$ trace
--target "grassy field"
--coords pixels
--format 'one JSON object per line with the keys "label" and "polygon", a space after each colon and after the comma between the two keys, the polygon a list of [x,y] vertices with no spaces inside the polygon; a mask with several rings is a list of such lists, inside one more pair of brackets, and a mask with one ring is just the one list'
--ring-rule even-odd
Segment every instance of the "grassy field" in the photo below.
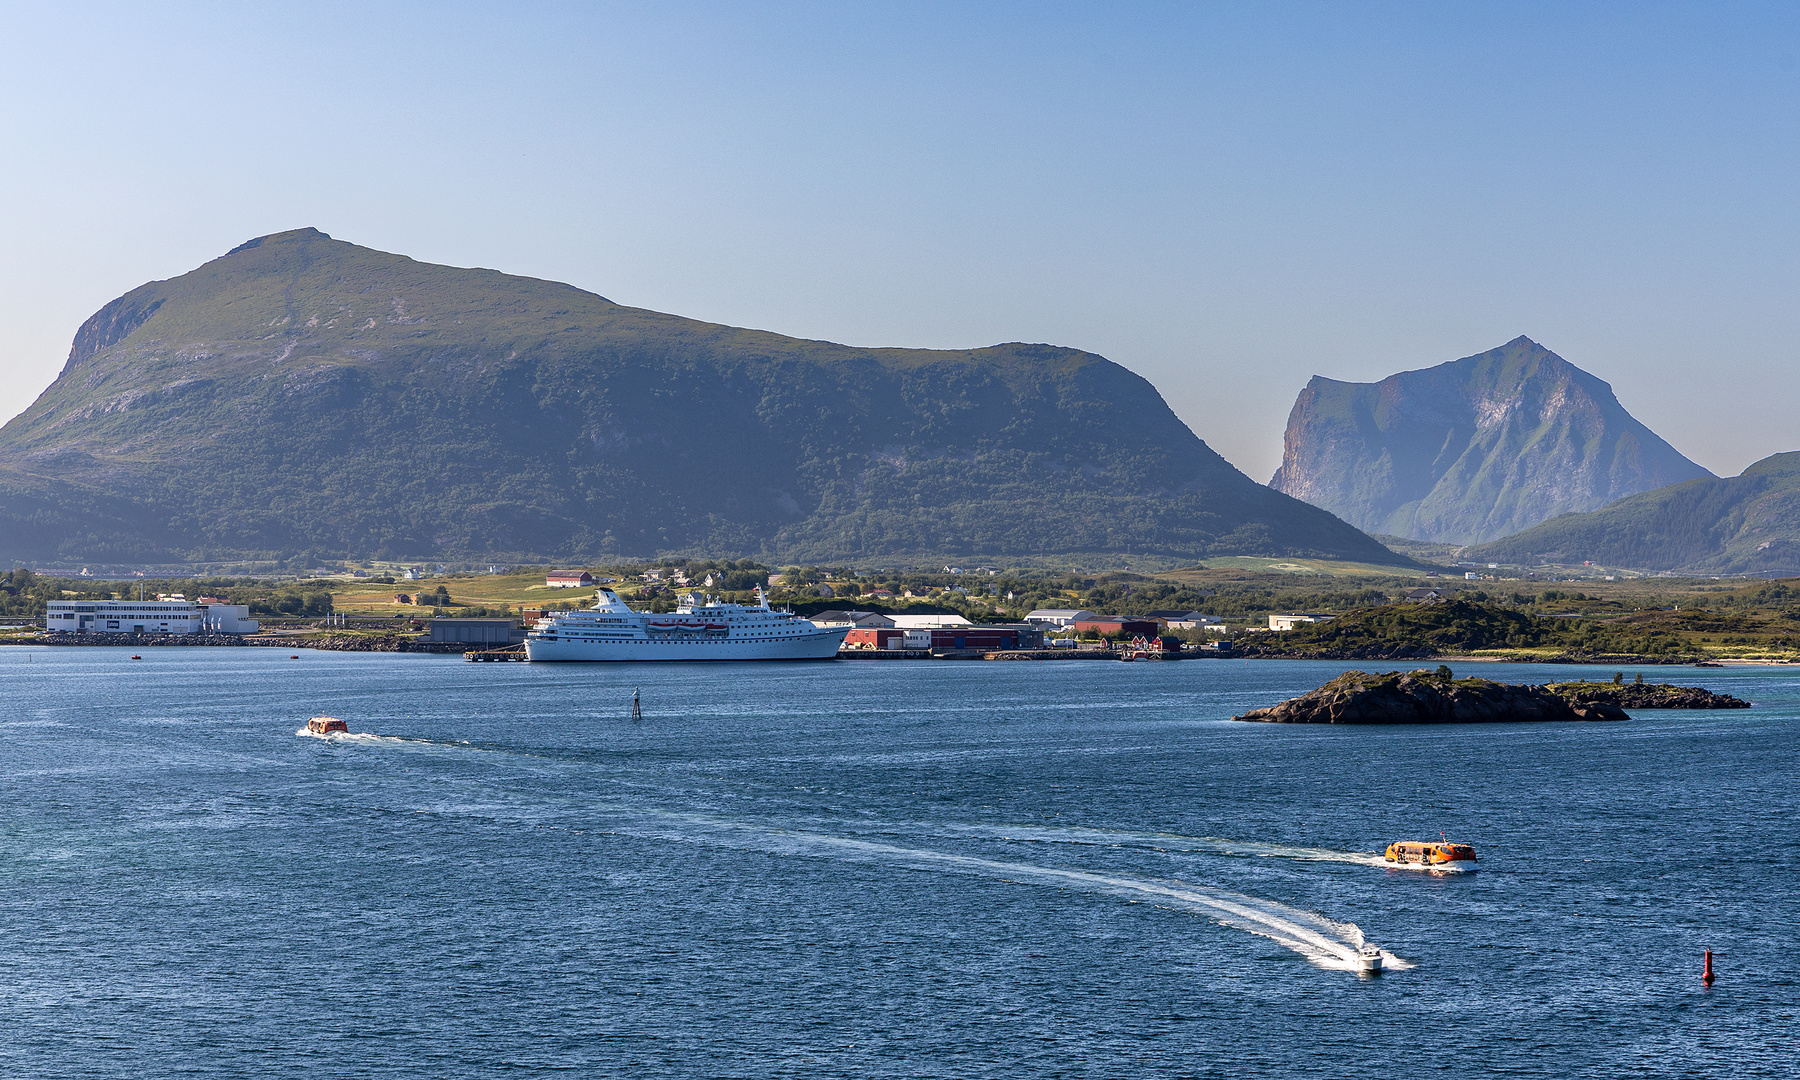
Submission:
{"label": "grassy field", "polygon": [[[392,584],[370,582],[353,578],[320,579],[322,583],[331,589],[335,610],[352,614],[391,614],[398,612],[430,614],[430,610],[396,602],[396,594],[418,595],[434,593],[440,586],[447,590],[455,605],[516,608],[541,606],[548,603],[590,601],[593,595],[593,589],[554,588],[546,585],[544,571],[535,567],[531,572],[500,575],[470,574],[437,575],[414,581],[399,580]],[[451,606],[445,612],[455,615],[457,607]]]}

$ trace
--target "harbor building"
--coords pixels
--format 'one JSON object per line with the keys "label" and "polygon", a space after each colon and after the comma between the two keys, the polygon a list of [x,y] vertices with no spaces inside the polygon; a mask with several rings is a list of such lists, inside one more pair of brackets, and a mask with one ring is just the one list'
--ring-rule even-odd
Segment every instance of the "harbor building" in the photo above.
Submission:
{"label": "harbor building", "polygon": [[259,630],[259,623],[248,618],[248,606],[170,598],[154,600],[91,600],[51,601],[47,603],[46,628],[49,632],[72,633],[176,634],[224,633],[229,634],[249,634]]}
{"label": "harbor building", "polygon": [[1067,628],[1078,621],[1089,620],[1098,617],[1093,612],[1077,609],[1037,609],[1026,615],[1026,622],[1049,627]]}
{"label": "harbor building", "polygon": [[518,627],[516,622],[509,618],[461,618],[448,617],[432,619],[429,624],[431,642],[451,642],[505,645],[514,644],[524,641],[526,632]]}
{"label": "harbor building", "polygon": [[1289,613],[1273,613],[1268,616],[1268,630],[1273,631],[1289,631],[1301,625],[1333,621],[1335,616],[1319,613],[1291,612]]}

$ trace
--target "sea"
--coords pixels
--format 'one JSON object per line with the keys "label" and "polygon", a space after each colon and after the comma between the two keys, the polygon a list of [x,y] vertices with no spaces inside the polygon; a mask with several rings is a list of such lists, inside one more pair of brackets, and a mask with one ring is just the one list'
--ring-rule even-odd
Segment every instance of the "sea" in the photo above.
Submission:
{"label": "sea", "polygon": [[[220,648],[0,648],[0,1075],[11,1077],[1393,1077],[1792,1077],[1800,1074],[1800,668],[1622,668],[1750,699],[1752,710],[1641,712],[1625,723],[1335,727],[1232,722],[1231,715],[1304,692],[1356,664],[1257,660],[610,665],[472,664],[453,657]],[[1445,838],[1476,847],[1480,871],[1453,875],[1387,867],[1379,855],[1391,840]],[[1513,682],[1612,676],[1612,669],[1464,664],[1457,671]],[[1362,946],[1382,950],[1386,974],[1359,977],[1350,961]],[[322,713],[347,720],[350,734],[307,735],[305,721]],[[1701,983],[1707,949],[1718,981]]]}

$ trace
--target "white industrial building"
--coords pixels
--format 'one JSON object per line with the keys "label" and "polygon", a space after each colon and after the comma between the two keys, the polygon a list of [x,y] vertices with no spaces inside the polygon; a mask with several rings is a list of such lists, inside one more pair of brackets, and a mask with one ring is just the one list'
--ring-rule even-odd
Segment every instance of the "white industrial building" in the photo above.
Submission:
{"label": "white industrial building", "polygon": [[1080,609],[1037,609],[1028,614],[1025,621],[1033,625],[1051,627],[1066,628],[1079,621],[1088,621],[1098,617],[1095,613]]}
{"label": "white industrial building", "polygon": [[51,601],[47,604],[46,627],[47,631],[68,633],[181,634],[211,633],[246,634],[258,631],[259,623],[248,618],[248,606],[171,599],[106,601],[95,600]]}

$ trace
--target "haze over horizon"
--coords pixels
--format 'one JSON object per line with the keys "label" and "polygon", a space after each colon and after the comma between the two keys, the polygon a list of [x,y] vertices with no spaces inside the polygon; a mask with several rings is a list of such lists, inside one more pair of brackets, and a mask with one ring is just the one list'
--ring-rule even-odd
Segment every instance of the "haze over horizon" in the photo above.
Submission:
{"label": "haze over horizon", "polygon": [[400,3],[268,12],[180,4],[150,12],[114,4],[15,11],[0,50],[7,215],[0,271],[0,414],[16,415],[57,375],[79,322],[137,284],[181,274],[254,236],[305,226],[412,258],[564,281],[628,305],[844,344],[960,348],[1018,340],[1099,352],[1148,378],[1198,435],[1258,482],[1279,464],[1286,412],[1311,375],[1363,382],[1485,351],[1523,333],[1611,384],[1628,410],[1688,456],[1722,476],[1795,445],[1785,403],[1800,390],[1800,326],[1785,287],[1800,266],[1797,13],[1774,5],[1556,8],[1114,7],[913,7],[902,13],[797,5],[534,5],[505,10]]}

